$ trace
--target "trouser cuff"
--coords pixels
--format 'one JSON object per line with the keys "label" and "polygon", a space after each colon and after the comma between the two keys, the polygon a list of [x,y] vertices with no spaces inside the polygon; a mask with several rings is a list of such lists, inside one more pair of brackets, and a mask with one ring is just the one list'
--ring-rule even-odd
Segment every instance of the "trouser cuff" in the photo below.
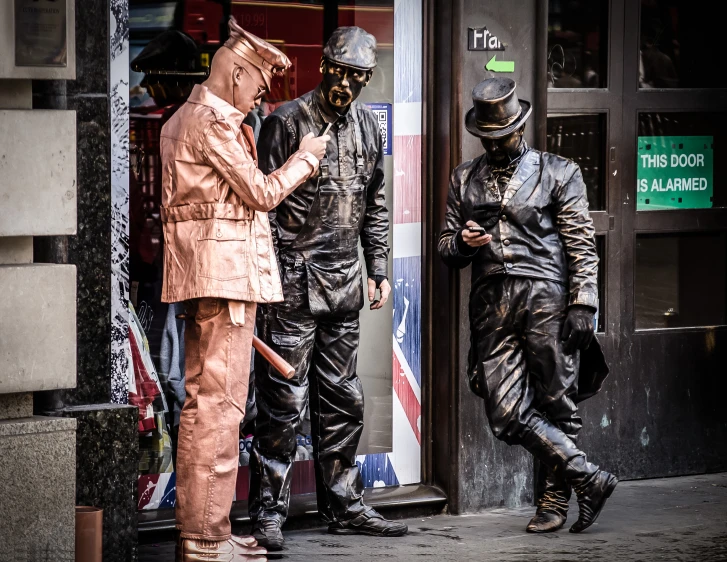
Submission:
{"label": "trouser cuff", "polygon": [[180,536],[182,539],[197,540],[201,540],[213,542],[220,542],[225,541],[231,538],[231,533],[224,535],[207,535],[196,533],[188,533],[181,530]]}

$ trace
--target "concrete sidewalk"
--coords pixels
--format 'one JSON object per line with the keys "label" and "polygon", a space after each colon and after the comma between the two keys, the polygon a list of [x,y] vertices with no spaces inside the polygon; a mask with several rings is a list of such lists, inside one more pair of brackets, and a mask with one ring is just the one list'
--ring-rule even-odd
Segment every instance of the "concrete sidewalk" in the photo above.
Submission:
{"label": "concrete sidewalk", "polygon": [[[720,474],[625,482],[620,483],[596,524],[582,534],[571,534],[565,529],[549,535],[525,534],[524,529],[535,508],[497,509],[475,515],[457,516],[442,515],[407,520],[411,532],[405,538],[387,539],[328,535],[324,530],[293,531],[286,534],[288,548],[274,558],[295,562],[326,560],[360,562],[390,558],[398,562],[423,559],[439,562],[536,560],[541,561],[673,561],[704,562],[727,561],[727,473]],[[167,544],[141,546],[141,562],[173,561],[173,545]],[[574,502],[566,528],[575,520],[578,506]]]}

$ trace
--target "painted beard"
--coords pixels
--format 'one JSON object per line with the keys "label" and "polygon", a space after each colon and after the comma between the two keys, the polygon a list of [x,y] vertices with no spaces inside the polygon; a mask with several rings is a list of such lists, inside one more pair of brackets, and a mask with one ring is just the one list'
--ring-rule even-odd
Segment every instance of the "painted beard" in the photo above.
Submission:
{"label": "painted beard", "polygon": [[348,106],[352,101],[352,95],[350,91],[334,88],[328,91],[328,100],[330,104],[334,107],[339,108],[344,108]]}

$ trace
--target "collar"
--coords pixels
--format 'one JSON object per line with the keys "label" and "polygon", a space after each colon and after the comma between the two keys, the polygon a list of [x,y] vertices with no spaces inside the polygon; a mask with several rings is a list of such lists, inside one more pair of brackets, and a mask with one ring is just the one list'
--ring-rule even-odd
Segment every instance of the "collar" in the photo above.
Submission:
{"label": "collar", "polygon": [[233,106],[210,91],[208,87],[198,84],[194,86],[188,100],[189,102],[209,107],[221,113],[227,121],[235,125],[236,130],[240,128],[245,115]]}

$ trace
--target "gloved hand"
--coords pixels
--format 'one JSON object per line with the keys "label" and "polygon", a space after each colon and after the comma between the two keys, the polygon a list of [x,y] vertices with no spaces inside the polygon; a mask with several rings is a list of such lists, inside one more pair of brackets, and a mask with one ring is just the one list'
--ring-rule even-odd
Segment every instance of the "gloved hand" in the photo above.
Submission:
{"label": "gloved hand", "polygon": [[477,205],[474,206],[473,211],[472,220],[486,229],[492,228],[498,221],[501,214],[501,202],[497,201],[492,201]]}
{"label": "gloved hand", "polygon": [[561,339],[565,342],[564,347],[565,354],[572,355],[577,349],[588,349],[594,336],[593,318],[594,320],[595,310],[591,307],[580,305],[573,305],[569,310],[564,325]]}

